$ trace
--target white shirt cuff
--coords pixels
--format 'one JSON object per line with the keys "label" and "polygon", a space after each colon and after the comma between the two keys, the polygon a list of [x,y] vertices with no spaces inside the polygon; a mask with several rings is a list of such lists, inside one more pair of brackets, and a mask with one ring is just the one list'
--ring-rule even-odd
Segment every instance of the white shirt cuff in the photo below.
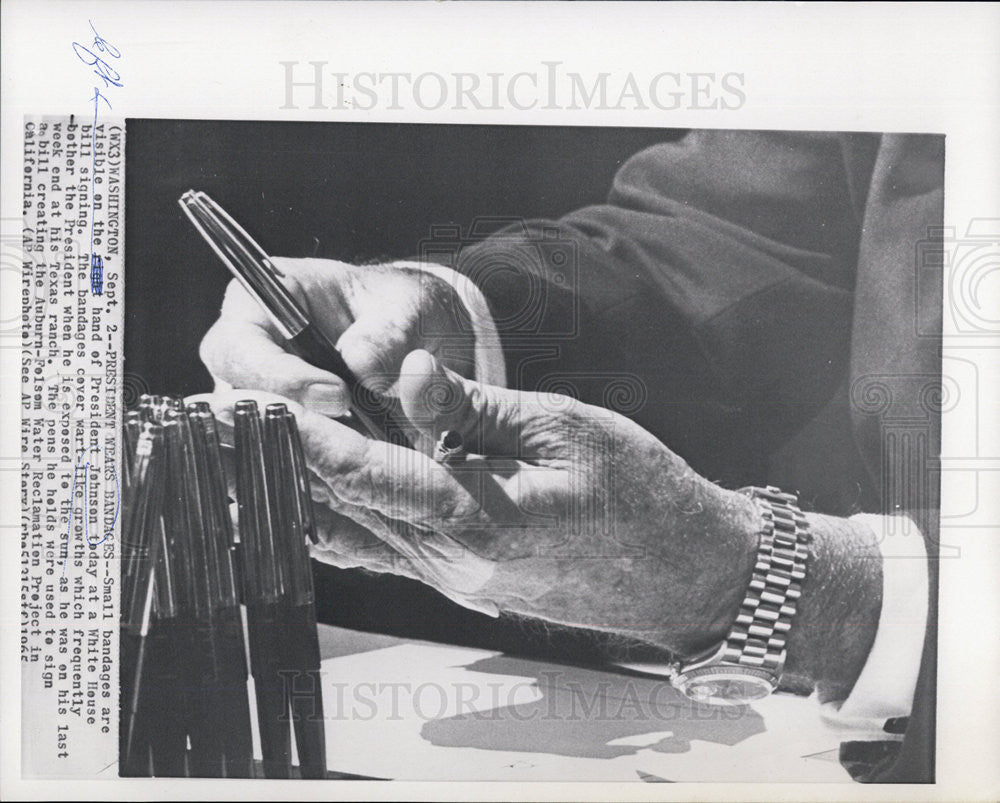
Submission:
{"label": "white shirt cuff", "polygon": [[879,741],[902,740],[902,734],[889,734],[884,729],[886,720],[910,715],[922,657],[929,600],[926,550],[922,534],[912,520],[904,516],[883,516],[862,514],[850,518],[869,527],[877,537],[882,556],[883,593],[878,629],[866,663],[846,700],[826,703],[821,708],[822,721],[844,741]]}
{"label": "white shirt cuff", "polygon": [[506,386],[506,368],[504,355],[497,330],[485,298],[476,284],[469,278],[448,267],[434,263],[400,261],[392,264],[420,270],[447,281],[455,290],[469,316],[475,340],[475,379],[479,382],[503,387]]}

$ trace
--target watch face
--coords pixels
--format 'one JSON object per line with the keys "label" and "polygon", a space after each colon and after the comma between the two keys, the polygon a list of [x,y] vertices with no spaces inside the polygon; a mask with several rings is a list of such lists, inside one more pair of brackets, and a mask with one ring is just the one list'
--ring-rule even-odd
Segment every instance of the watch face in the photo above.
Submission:
{"label": "watch face", "polygon": [[745,704],[766,697],[771,694],[775,686],[768,673],[757,670],[734,668],[707,668],[678,679],[678,686],[685,695],[694,701],[708,704],[732,706]]}

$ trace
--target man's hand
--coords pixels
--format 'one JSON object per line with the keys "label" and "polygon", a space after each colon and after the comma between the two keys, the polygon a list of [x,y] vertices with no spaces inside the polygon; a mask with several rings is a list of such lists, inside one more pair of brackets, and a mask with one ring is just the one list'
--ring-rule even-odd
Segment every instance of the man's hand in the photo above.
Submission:
{"label": "man's hand", "polygon": [[[708,482],[645,430],[623,416],[558,395],[522,393],[472,382],[447,369],[426,351],[415,351],[404,362],[399,390],[405,415],[421,434],[424,453],[371,440],[336,422],[306,411],[298,413],[303,445],[314,478],[313,497],[330,509],[317,518],[329,525],[315,556],[339,565],[355,565],[417,577],[453,597],[475,601],[475,605],[576,626],[615,632],[687,652],[724,638],[742,599],[753,565],[759,519],[751,500]],[[471,454],[463,464],[445,467],[427,457],[440,431],[460,431]],[[361,525],[343,528],[341,516]]]}
{"label": "man's hand", "polygon": [[[354,566],[404,575],[433,585],[453,599],[487,612],[503,611],[570,625],[617,633],[688,655],[726,637],[746,592],[759,539],[761,515],[749,498],[711,483],[634,422],[612,412],[557,395],[526,393],[480,384],[448,370],[426,351],[415,351],[404,360],[399,386],[403,410],[420,434],[419,451],[372,440],[342,424],[306,410],[296,409],[323,538],[313,557],[344,567]],[[808,515],[813,537],[807,575],[788,646],[787,674],[818,685],[821,699],[844,699],[862,668],[874,637],[881,603],[880,553],[870,530],[847,520]],[[471,454],[459,465],[440,465],[427,456],[440,432],[460,431]],[[240,393],[217,396],[212,403],[224,421]]]}
{"label": "man's hand", "polygon": [[[404,357],[418,347],[439,355],[444,363],[462,375],[473,376],[475,339],[465,308],[446,280],[417,268],[394,265],[355,266],[329,260],[272,258],[273,263],[284,275],[283,283],[305,309],[308,316],[335,344],[352,371],[368,385],[384,391],[394,385]],[[236,280],[227,288],[220,318],[203,339],[200,354],[220,389],[229,387],[260,389],[292,399],[312,411],[334,417],[346,414],[350,398],[342,380],[289,354],[269,318]]]}

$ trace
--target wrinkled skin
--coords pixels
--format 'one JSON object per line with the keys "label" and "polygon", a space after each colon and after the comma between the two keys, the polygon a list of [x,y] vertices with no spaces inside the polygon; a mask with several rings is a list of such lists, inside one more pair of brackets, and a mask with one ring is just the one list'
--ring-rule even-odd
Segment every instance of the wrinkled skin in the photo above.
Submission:
{"label": "wrinkled skin", "polygon": [[[374,441],[331,417],[347,413],[347,392],[339,380],[285,352],[272,325],[238,285],[230,286],[220,319],[202,343],[202,356],[223,391],[212,399],[218,415],[229,419],[234,401],[255,395],[229,388],[261,389],[293,401],[310,470],[322,538],[313,555],[338,566],[358,566],[420,579],[463,603],[487,612],[503,611],[624,634],[686,652],[726,635],[752,567],[756,515],[752,502],[698,477],[685,462],[635,423],[615,413],[554,394],[530,394],[477,383],[468,379],[474,342],[447,283],[411,270],[386,266],[358,268],[319,260],[277,260],[288,284],[363,381],[396,391],[417,434],[415,450]],[[444,429],[461,432],[470,456],[447,468],[429,458],[434,443]]]}

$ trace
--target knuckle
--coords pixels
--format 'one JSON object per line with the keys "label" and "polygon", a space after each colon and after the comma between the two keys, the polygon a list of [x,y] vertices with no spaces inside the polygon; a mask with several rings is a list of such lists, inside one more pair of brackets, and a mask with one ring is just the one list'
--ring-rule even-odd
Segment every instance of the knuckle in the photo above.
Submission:
{"label": "knuckle", "polygon": [[284,286],[297,300],[301,301],[305,298],[308,287],[312,284],[310,272],[305,265],[306,260],[287,258],[276,258],[271,260],[282,276]]}
{"label": "knuckle", "polygon": [[470,536],[467,540],[471,548],[481,557],[497,563],[506,563],[525,557],[525,551],[521,546],[522,539],[516,529],[508,529],[501,533],[491,533],[485,536],[481,533],[476,536]]}
{"label": "knuckle", "polygon": [[267,371],[273,390],[294,399],[301,397],[309,387],[315,383],[315,378],[303,375],[301,371],[301,362],[293,355],[287,354],[275,355],[272,370]]}
{"label": "knuckle", "polygon": [[480,529],[489,523],[489,517],[482,503],[473,496],[457,496],[452,493],[439,493],[432,506],[433,514],[432,524],[446,526],[450,529],[460,529],[465,530]]}
{"label": "knuckle", "polygon": [[432,500],[431,505],[431,509],[428,524],[435,525],[440,524],[451,523],[455,519],[458,508],[456,502],[453,498],[437,493]]}

